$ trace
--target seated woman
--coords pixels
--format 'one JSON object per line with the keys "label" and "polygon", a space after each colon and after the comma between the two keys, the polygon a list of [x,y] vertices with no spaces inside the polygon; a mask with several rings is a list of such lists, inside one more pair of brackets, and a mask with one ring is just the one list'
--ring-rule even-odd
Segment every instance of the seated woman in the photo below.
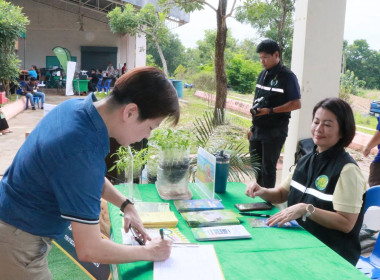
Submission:
{"label": "seated woman", "polygon": [[366,181],[355,161],[344,149],[350,144],[355,134],[355,122],[351,108],[348,103],[338,98],[328,98],[319,102],[313,109],[313,119],[311,127],[312,138],[315,144],[314,151],[300,159],[293,173],[280,186],[273,189],[268,189],[260,186],[256,183],[249,185],[246,190],[246,194],[251,197],[258,196],[267,201],[274,203],[280,203],[288,201],[288,207],[269,218],[267,223],[270,227],[276,224],[280,226],[289,221],[296,219],[299,224],[352,264],[356,264],[360,255],[359,233],[363,220],[363,207],[364,195],[367,189]]}

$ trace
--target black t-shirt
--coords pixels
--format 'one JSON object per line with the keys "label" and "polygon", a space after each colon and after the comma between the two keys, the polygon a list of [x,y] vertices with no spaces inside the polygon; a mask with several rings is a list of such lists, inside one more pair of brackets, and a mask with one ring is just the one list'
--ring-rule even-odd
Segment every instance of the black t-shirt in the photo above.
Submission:
{"label": "black t-shirt", "polygon": [[91,83],[96,84],[98,83],[99,79],[96,73],[93,73],[90,75],[91,79]]}

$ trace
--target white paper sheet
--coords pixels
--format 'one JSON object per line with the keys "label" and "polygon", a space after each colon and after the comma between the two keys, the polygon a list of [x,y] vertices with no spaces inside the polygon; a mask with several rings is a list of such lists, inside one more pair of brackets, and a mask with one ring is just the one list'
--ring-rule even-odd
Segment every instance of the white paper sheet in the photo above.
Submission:
{"label": "white paper sheet", "polygon": [[177,246],[173,246],[170,258],[162,262],[154,262],[153,280],[193,280],[195,279],[220,280],[224,279],[224,277],[213,245],[206,245],[192,246],[181,245]]}

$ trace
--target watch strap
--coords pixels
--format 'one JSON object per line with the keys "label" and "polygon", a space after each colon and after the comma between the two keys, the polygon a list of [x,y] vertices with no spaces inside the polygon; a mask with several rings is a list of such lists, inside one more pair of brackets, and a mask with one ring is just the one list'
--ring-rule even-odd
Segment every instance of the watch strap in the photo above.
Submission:
{"label": "watch strap", "polygon": [[308,217],[315,212],[315,208],[312,204],[308,204],[306,207],[306,212],[302,217],[302,221],[304,221],[305,222]]}
{"label": "watch strap", "polygon": [[124,212],[125,208],[128,204],[133,204],[131,205],[135,204],[127,198],[122,204],[120,207],[121,212],[125,213]]}

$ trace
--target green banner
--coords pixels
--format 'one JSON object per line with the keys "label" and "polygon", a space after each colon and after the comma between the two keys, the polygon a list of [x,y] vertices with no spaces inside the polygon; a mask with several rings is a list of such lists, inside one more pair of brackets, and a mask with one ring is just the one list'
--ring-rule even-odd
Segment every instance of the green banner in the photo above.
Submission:
{"label": "green banner", "polygon": [[62,66],[62,67],[66,74],[67,72],[67,61],[71,61],[71,57],[70,52],[66,49],[62,47],[58,47],[58,46],[52,49],[54,53],[57,57],[59,61]]}

